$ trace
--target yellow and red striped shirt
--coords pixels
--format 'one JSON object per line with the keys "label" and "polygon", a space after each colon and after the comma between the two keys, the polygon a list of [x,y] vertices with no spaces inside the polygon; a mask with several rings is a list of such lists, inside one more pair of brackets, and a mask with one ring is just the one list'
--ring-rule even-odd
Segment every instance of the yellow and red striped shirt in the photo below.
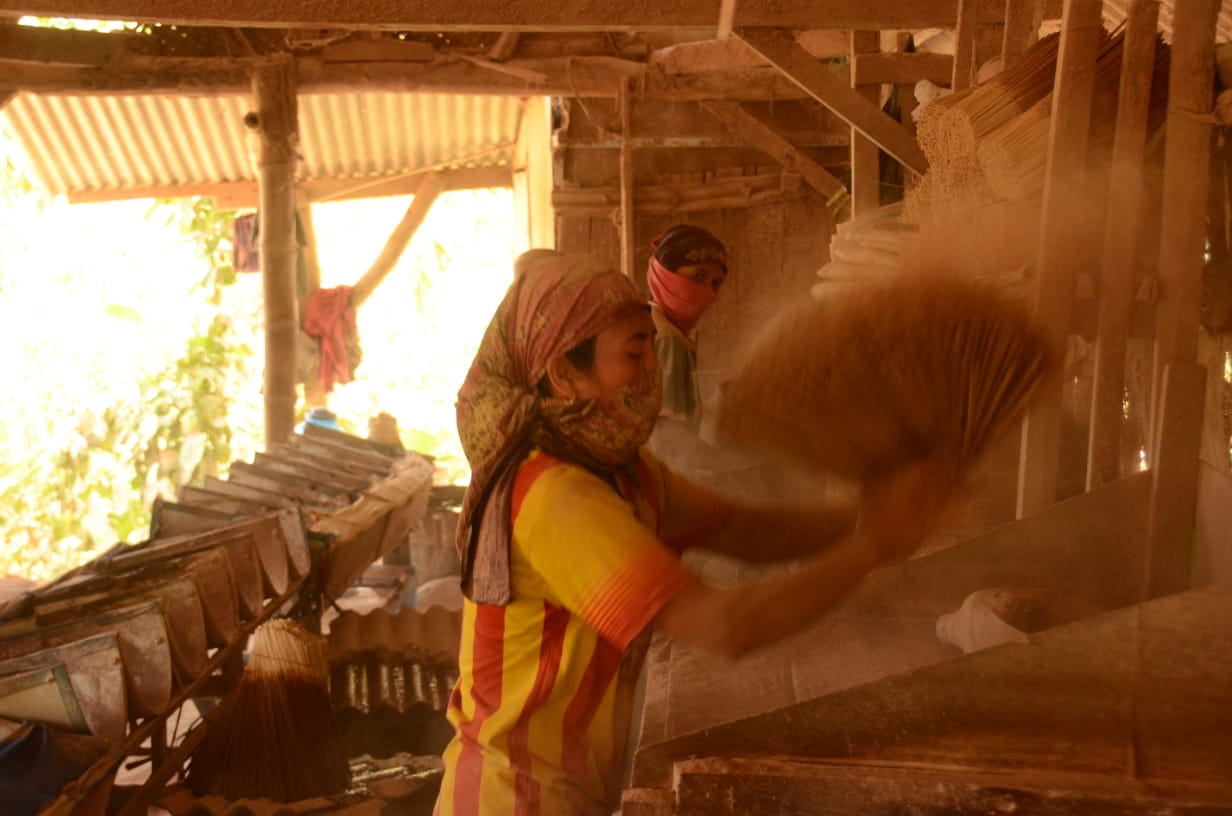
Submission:
{"label": "yellow and red striped shirt", "polygon": [[436,816],[475,816],[479,814],[610,814],[618,805],[634,686],[644,658],[651,620],[691,578],[678,555],[657,537],[661,506],[674,475],[646,452],[640,458],[637,480],[619,480],[619,493],[607,482],[584,469],[536,451],[520,467],[513,490],[511,564],[513,600],[506,606],[465,603],[459,665],[461,672],[447,711],[456,735],[444,752],[445,773],[436,808]]}

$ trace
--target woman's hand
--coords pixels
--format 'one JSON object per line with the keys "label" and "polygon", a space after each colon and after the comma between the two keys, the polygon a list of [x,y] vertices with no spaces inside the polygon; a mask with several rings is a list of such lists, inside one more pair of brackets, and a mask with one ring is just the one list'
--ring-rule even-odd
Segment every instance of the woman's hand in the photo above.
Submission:
{"label": "woman's hand", "polygon": [[879,563],[904,559],[913,553],[928,535],[935,531],[943,512],[951,500],[959,481],[956,464],[947,458],[935,457],[899,466],[865,482],[856,534],[865,546],[871,547]]}

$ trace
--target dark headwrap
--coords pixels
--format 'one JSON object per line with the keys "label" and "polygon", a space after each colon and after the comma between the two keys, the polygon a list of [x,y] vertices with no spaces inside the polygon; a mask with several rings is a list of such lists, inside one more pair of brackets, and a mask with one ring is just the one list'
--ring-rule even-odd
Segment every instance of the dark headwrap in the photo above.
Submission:
{"label": "dark headwrap", "polygon": [[651,242],[653,253],[648,264],[647,283],[656,302],[660,304],[670,321],[686,335],[690,335],[701,316],[715,302],[716,294],[714,289],[677,274],[679,267],[693,264],[714,263],[727,270],[725,246],[713,235],[702,228],[690,225],[677,225],[670,228]]}
{"label": "dark headwrap", "polygon": [[512,486],[519,466],[533,447],[602,474],[624,471],[636,464],[638,449],[648,438],[662,398],[658,371],[649,371],[639,382],[597,400],[580,401],[542,396],[537,387],[552,360],[622,318],[648,306],[625,276],[587,257],[561,256],[537,261],[533,274],[517,276],[493,317],[459,393],[456,409],[461,442],[473,473],[464,498],[457,541],[462,564],[463,592],[476,603],[505,604],[512,600],[509,566]]}
{"label": "dark headwrap", "polygon": [[716,263],[727,272],[727,260],[725,246],[718,238],[703,228],[691,225],[676,225],[669,228],[660,236],[653,241],[654,256],[665,269],[672,271],[689,264]]}

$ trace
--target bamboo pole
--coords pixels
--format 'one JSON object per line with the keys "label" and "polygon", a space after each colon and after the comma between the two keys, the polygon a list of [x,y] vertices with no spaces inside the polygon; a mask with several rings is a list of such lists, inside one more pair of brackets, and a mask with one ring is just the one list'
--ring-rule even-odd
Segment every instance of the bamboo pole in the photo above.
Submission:
{"label": "bamboo pole", "polygon": [[289,55],[262,60],[252,73],[252,87],[257,109],[244,120],[259,133],[260,252],[262,260],[265,330],[264,405],[266,447],[271,448],[289,439],[294,427],[296,399],[296,357],[299,325],[295,286],[297,246],[295,230],[295,187],[297,112],[296,87],[292,61]]}
{"label": "bamboo pole", "polygon": [[958,0],[955,36],[956,41],[951,86],[952,91],[957,93],[970,87],[974,82],[976,70],[976,35],[979,25],[977,0]]}
{"label": "bamboo pole", "polygon": [[[853,218],[878,207],[880,203],[880,177],[878,147],[874,142],[863,135],[853,126],[850,135],[852,197],[851,212]],[[876,53],[880,52],[880,36],[878,31],[852,31],[850,35],[850,58],[853,66],[859,54]],[[858,94],[875,106],[880,107],[880,85],[856,86],[856,72],[852,71],[852,85]]]}
{"label": "bamboo pole", "polygon": [[1002,66],[1007,67],[1019,58],[1038,38],[1044,15],[1044,0],[1006,0],[1002,46]]}
{"label": "bamboo pole", "polygon": [[351,293],[351,304],[356,310],[365,302],[394,267],[408,245],[444,186],[445,179],[442,173],[434,172],[422,181],[401,221],[394,229],[377,259],[354,286]]}
{"label": "bamboo pole", "polygon": [[619,225],[619,237],[621,252],[621,270],[630,280],[634,279],[634,263],[636,254],[633,150],[631,138],[631,118],[632,96],[630,83],[626,82],[621,85],[619,100],[621,123],[621,134],[619,158],[620,190]]}
{"label": "bamboo pole", "polygon": [[1146,146],[1151,83],[1155,65],[1159,0],[1134,0],[1127,15],[1111,171],[1109,175],[1109,199],[1118,203],[1106,216],[1100,284],[1086,485],[1088,491],[1120,476],[1120,436],[1124,424],[1122,403],[1125,384],[1125,361],[1137,261],[1141,254],[1140,236],[1150,227],[1146,222],[1143,160]]}
{"label": "bamboo pole", "polygon": [[1206,212],[1211,134],[1210,114],[1213,103],[1215,26],[1221,3],[1217,0],[1193,0],[1175,5],[1174,12],[1159,251],[1160,301],[1157,309],[1154,362],[1151,467],[1153,471],[1148,523],[1147,597],[1183,590],[1189,586],[1206,379],[1206,368],[1197,364],[1200,304],[1206,233]]}
{"label": "bamboo pole", "polygon": [[[298,208],[297,215],[304,234],[301,260],[304,273],[303,288],[303,300],[300,304],[299,313],[300,327],[304,325],[304,306],[314,293],[321,289],[321,272],[317,250],[314,224],[310,205],[306,204]],[[318,368],[306,374],[304,384],[305,405],[310,408],[327,405],[327,397],[321,385],[319,374],[319,359]]]}
{"label": "bamboo pole", "polygon": [[[1063,355],[1069,339],[1076,279],[1085,258],[1080,248],[1089,241],[1089,230],[1083,228],[1083,211],[1091,205],[1082,192],[1087,186],[1086,161],[1091,108],[1102,25],[1102,0],[1065,0],[1053,96],[1037,264],[1036,310],[1054,347]],[[1058,372],[1042,386],[1040,398],[1029,409],[1024,423],[1017,514],[1020,518],[1056,502],[1063,418],[1063,376]]]}
{"label": "bamboo pole", "polygon": [[1163,217],[1161,225],[1159,254],[1161,294],[1156,319],[1154,394],[1159,394],[1164,368],[1170,364],[1192,363],[1196,361],[1205,230],[1205,207],[1209,182],[1210,126],[1214,72],[1214,25],[1220,6],[1219,0],[1193,0],[1176,6],[1174,18],[1163,185]]}

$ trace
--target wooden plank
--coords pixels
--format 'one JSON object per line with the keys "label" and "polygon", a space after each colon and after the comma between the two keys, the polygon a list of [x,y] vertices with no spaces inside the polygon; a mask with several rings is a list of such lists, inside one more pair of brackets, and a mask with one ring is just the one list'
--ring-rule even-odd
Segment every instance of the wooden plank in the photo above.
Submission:
{"label": "wooden plank", "polygon": [[739,35],[803,90],[911,170],[921,174],[927,171],[928,162],[913,135],[881,110],[847,85],[824,65],[813,58],[786,33],[742,30]]}
{"label": "wooden plank", "polygon": [[1199,816],[1226,811],[1232,804],[1229,793],[1194,784],[1146,784],[1134,779],[1109,778],[1098,775],[1044,773],[1034,770],[990,772],[975,768],[923,763],[901,768],[875,763],[808,762],[774,758],[711,758],[686,759],[675,764],[673,807],[663,812],[671,814],[711,814],[713,803],[723,802],[723,813],[814,813],[817,803],[825,802],[825,816],[858,816],[890,812],[926,816],[1009,813],[1042,814],[1053,816],[1153,816],[1164,812],[1176,816]]}
{"label": "wooden plank", "polygon": [[926,79],[940,86],[948,86],[952,79],[954,58],[948,54],[900,51],[881,53],[857,53],[852,55],[854,67],[854,85],[911,84]]}
{"label": "wooden plank", "polygon": [[[1086,259],[1076,249],[1089,240],[1082,216],[1091,203],[1075,191],[1086,190],[1086,161],[1096,59],[1102,30],[1102,0],[1066,0],[1054,87],[1038,254],[1036,263],[1037,283],[1035,310],[1053,346],[1061,351],[1066,348],[1071,324],[1076,281]],[[1055,503],[1063,419],[1062,376],[1058,373],[1045,383],[1024,420],[1023,453],[1020,466],[1018,517]]]}
{"label": "wooden plank", "polygon": [[[853,127],[850,136],[851,170],[851,216],[856,217],[880,206],[880,171],[878,146]],[[850,39],[850,60],[854,63],[858,55],[880,52],[880,34],[876,31],[852,31]],[[858,86],[858,75],[854,73],[851,78],[852,86],[856,93],[880,111],[881,86],[877,85]]]}
{"label": "wooden plank", "polygon": [[1148,514],[1148,561],[1144,583],[1144,597],[1155,597],[1181,591],[1190,586],[1194,538],[1194,526],[1206,379],[1206,367],[1196,364],[1175,363],[1166,367],[1154,458],[1151,467],[1151,490]]}
{"label": "wooden plank", "polygon": [[1214,55],[1213,51],[1215,24],[1220,7],[1219,0],[1196,0],[1176,6],[1173,24],[1159,253],[1160,300],[1157,308],[1153,405],[1158,409],[1163,370],[1169,365],[1196,361],[1206,226],[1206,202],[1208,190],[1211,123],[1208,116],[1213,105]]}
{"label": "wooden plank", "polygon": [[620,188],[619,231],[621,272],[632,281],[635,277],[635,269],[636,251],[633,147],[631,143],[632,90],[628,82],[622,85],[619,99],[621,134],[619,158],[619,182]]}
{"label": "wooden plank", "polygon": [[[1232,629],[1232,592],[1210,586],[1114,610],[1030,635],[1028,643],[1011,643],[949,658],[928,666],[673,738],[639,750],[638,761],[659,768],[654,776],[634,777],[634,786],[651,787],[669,785],[673,762],[697,756],[726,757],[784,756],[911,766],[932,765],[1009,772],[1030,768],[1040,773],[1105,775],[1110,785],[1201,785],[1218,793],[1225,808],[1229,804],[1228,759],[1232,750]],[[1023,813],[1058,813],[1042,804]],[[729,813],[766,812],[735,806]],[[779,812],[801,812],[789,806]]]}
{"label": "wooden plank", "polygon": [[953,63],[953,74],[950,86],[954,92],[965,90],[974,83],[976,68],[976,35],[979,25],[978,0],[957,0],[957,20],[955,28],[955,53]]}
{"label": "wooden plank", "polygon": [[[797,200],[809,189],[799,184],[792,188],[785,173],[770,173],[753,176],[739,176],[728,178],[717,178],[700,184],[639,185],[635,192],[637,211],[643,215],[679,215],[684,213],[743,208]],[[619,187],[610,186],[594,188],[556,188],[552,193],[552,204],[559,217],[565,217],[573,241],[589,234],[588,227],[575,222],[591,218],[611,220],[618,210],[620,198]],[[583,240],[580,248],[568,249],[557,247],[567,252],[587,251]]]}
{"label": "wooden plank", "polygon": [[1126,346],[1130,333],[1131,306],[1134,298],[1135,274],[1141,252],[1140,236],[1151,226],[1146,223],[1143,158],[1146,146],[1149,102],[1155,58],[1159,0],[1134,0],[1127,14],[1114,143],[1108,196],[1118,204],[1108,212],[1105,225],[1099,299],[1098,325],[1095,342],[1093,384],[1086,486],[1088,490],[1119,477]]}
{"label": "wooden plank", "polygon": [[1026,49],[1037,40],[1044,16],[1045,4],[1044,0],[1005,0],[1002,51],[1003,66],[1008,66],[1018,59]]}
{"label": "wooden plank", "polygon": [[444,180],[439,173],[432,173],[423,179],[404,215],[392,232],[378,257],[354,286],[351,293],[351,301],[354,308],[359,308],[394,267],[433,205],[444,185]]}
{"label": "wooden plank", "polygon": [[[640,4],[608,3],[560,4],[549,8],[536,0],[509,0],[500,4],[483,0],[424,0],[414,3],[377,4],[351,3],[284,3],[254,4],[241,0],[217,0],[206,5],[188,0],[164,0],[154,6],[144,0],[0,0],[0,17],[41,16],[183,24],[302,28],[360,28],[433,32],[450,31],[630,31],[715,30],[717,8],[714,0],[681,0],[656,7],[652,15]],[[929,0],[827,0],[824,9],[788,0],[767,0],[763,2],[738,4],[733,22],[734,26],[807,29],[816,27],[820,19],[833,28],[908,29],[954,26],[955,10],[952,3]],[[1000,14],[1001,0],[981,0],[993,13]]]}
{"label": "wooden plank", "polygon": [[786,169],[800,174],[809,185],[828,198],[845,190],[842,182],[794,146],[791,142],[737,103],[715,101],[698,103],[726,125],[735,133],[782,164]]}
{"label": "wooden plank", "polygon": [[297,243],[294,219],[297,128],[297,98],[291,59],[274,58],[262,63],[253,74],[252,81],[256,112],[244,120],[260,136],[260,250],[262,262],[265,346],[264,387],[265,448],[283,443],[293,432],[295,423],[297,352],[299,325],[295,286]]}
{"label": "wooden plank", "polygon": [[[748,655],[736,664],[704,653],[677,640],[672,646],[667,719],[662,733],[670,740],[803,700],[833,697],[951,659],[956,651],[939,640],[934,631],[939,616],[957,609],[971,592],[992,587],[1049,587],[1108,610],[1136,602],[1141,594],[1149,473],[1138,473],[1054,505],[1031,516],[869,574],[836,609],[795,636]],[[663,767],[649,764],[651,745],[639,748],[633,784],[655,784]],[[752,683],[761,693],[742,697],[739,691]]]}

